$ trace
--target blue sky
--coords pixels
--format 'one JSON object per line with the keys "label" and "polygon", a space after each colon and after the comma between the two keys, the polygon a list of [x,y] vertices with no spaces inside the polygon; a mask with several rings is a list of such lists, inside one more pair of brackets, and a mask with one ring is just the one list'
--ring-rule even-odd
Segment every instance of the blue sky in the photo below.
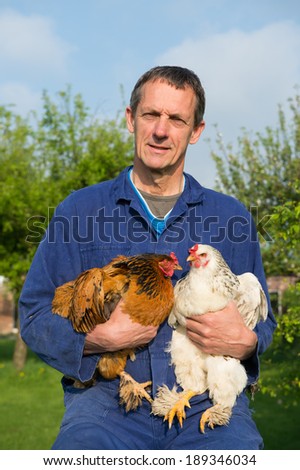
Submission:
{"label": "blue sky", "polygon": [[39,110],[41,105],[41,94],[45,88],[52,96],[70,83],[74,93],[80,92],[91,110],[100,116],[113,117],[124,107],[120,87],[124,87],[124,101],[128,102],[131,90],[138,77],[146,70],[154,65],[171,64],[189,67],[198,74],[206,90],[207,99],[206,130],[198,144],[189,148],[185,170],[194,175],[204,186],[213,186],[216,174],[205,137],[215,140],[215,123],[223,135],[225,142],[235,142],[243,127],[253,132],[263,131],[267,125],[276,126],[278,104],[286,104],[288,98],[295,94],[295,85],[300,85],[300,2],[296,0],[149,0],[15,0],[0,0],[0,104],[14,103],[16,112],[24,114],[33,109]]}

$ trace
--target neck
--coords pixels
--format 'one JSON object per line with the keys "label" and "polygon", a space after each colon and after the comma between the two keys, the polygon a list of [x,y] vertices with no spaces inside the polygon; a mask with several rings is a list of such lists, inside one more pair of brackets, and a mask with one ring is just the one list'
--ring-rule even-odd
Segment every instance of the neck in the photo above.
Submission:
{"label": "neck", "polygon": [[184,178],[182,169],[173,173],[159,170],[146,169],[140,170],[137,165],[134,165],[132,173],[132,179],[134,184],[138,189],[150,194],[157,195],[166,196],[170,196],[178,194],[183,191]]}

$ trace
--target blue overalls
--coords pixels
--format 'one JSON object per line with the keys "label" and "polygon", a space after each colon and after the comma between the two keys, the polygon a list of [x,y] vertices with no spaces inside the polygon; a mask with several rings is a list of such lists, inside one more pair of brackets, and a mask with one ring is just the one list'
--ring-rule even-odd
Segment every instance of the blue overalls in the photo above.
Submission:
{"label": "blue overalls", "polygon": [[[152,415],[149,403],[145,401],[138,410],[126,413],[118,402],[118,380],[108,381],[100,378],[96,385],[88,389],[75,389],[69,377],[85,381],[93,376],[99,355],[83,356],[85,335],[74,332],[69,321],[51,313],[51,304],[55,288],[65,282],[75,278],[83,270],[104,265],[119,254],[130,255],[147,252],[166,253],[174,250],[184,270],[174,274],[174,282],[188,271],[186,259],[190,247],[196,243],[210,244],[220,250],[232,270],[237,274],[249,271],[254,273],[267,291],[255,226],[251,217],[242,204],[233,198],[202,187],[189,175],[185,174],[185,188],[166,222],[166,226],[159,237],[151,227],[146,213],[129,181],[127,168],[117,178],[74,192],[59,205],[39,246],[26,279],[20,299],[20,311],[21,333],[24,340],[44,361],[64,374],[63,382],[66,410],[59,434],[52,449],[257,449],[262,448],[262,439],[251,417],[245,393],[238,398],[229,425],[217,427],[213,430],[207,429],[205,434],[200,434],[199,423],[202,411],[212,405],[206,393],[193,398],[182,428],[176,422],[170,430],[162,418]],[[151,380],[153,396],[159,385],[167,384],[171,389],[175,383],[174,373],[166,347],[171,338],[172,330],[165,321],[150,344],[138,351],[134,362],[128,361],[126,369],[139,382]],[[258,344],[256,354],[245,362],[249,383],[253,383],[259,376],[259,356],[270,344],[276,323],[270,308],[267,321],[257,326]]]}

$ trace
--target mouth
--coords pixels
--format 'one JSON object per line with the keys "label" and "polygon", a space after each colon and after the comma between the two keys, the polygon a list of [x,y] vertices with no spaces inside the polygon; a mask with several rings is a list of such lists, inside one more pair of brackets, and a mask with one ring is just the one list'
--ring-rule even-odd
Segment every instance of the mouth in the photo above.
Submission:
{"label": "mouth", "polygon": [[151,149],[152,150],[157,153],[164,153],[168,151],[169,149],[170,151],[170,147],[157,145],[153,144],[148,144],[148,145]]}

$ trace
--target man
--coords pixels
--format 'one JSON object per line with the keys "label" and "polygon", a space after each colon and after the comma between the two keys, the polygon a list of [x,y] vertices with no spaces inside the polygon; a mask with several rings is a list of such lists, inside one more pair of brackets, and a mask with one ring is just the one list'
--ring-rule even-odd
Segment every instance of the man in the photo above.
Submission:
{"label": "man", "polygon": [[[127,347],[146,345],[138,349],[135,361],[129,361],[125,369],[140,382],[152,381],[152,396],[159,386],[166,383],[171,389],[176,382],[166,347],[171,338],[171,330],[166,321],[160,328],[142,326],[133,322],[117,307],[107,322],[98,326],[88,335],[74,333],[69,321],[51,313],[51,303],[56,287],[74,278],[85,269],[106,264],[118,254],[131,255],[148,252],[167,253],[175,251],[184,273],[189,269],[186,262],[189,247],[199,242],[213,245],[220,250],[232,270],[237,274],[248,271],[254,272],[267,292],[255,227],[247,210],[235,199],[204,188],[191,177],[183,172],[187,146],[197,142],[205,126],[203,118],[205,105],[204,91],[198,77],[191,71],[180,67],[165,66],[152,68],[139,79],[132,93],[130,105],[126,110],[128,130],[135,136],[134,165],[124,170],[116,179],[76,191],[60,204],[49,226],[47,236],[38,249],[25,283],[20,301],[22,335],[25,341],[41,358],[64,374],[63,382],[66,410],[60,432],[53,446],[55,449],[262,449],[262,439],[251,417],[245,392],[239,396],[228,426],[220,426],[201,435],[199,428],[201,413],[211,405],[207,392],[193,398],[182,428],[176,425],[171,428],[160,418],[151,414],[151,405],[145,401],[137,411],[126,413],[118,403],[118,380],[109,381],[100,378],[94,387],[83,389],[73,387],[74,378],[85,382],[92,377],[100,354],[105,351],[114,351]],[[242,360],[247,372],[249,384],[255,382],[258,376],[258,355],[264,351],[271,341],[275,323],[271,310],[266,323],[260,323],[253,332],[244,325],[234,303],[230,303],[223,311],[200,316],[187,321],[188,336],[206,353],[232,356]],[[93,223],[92,237],[73,237],[76,220],[77,235],[87,233],[87,220]]]}

